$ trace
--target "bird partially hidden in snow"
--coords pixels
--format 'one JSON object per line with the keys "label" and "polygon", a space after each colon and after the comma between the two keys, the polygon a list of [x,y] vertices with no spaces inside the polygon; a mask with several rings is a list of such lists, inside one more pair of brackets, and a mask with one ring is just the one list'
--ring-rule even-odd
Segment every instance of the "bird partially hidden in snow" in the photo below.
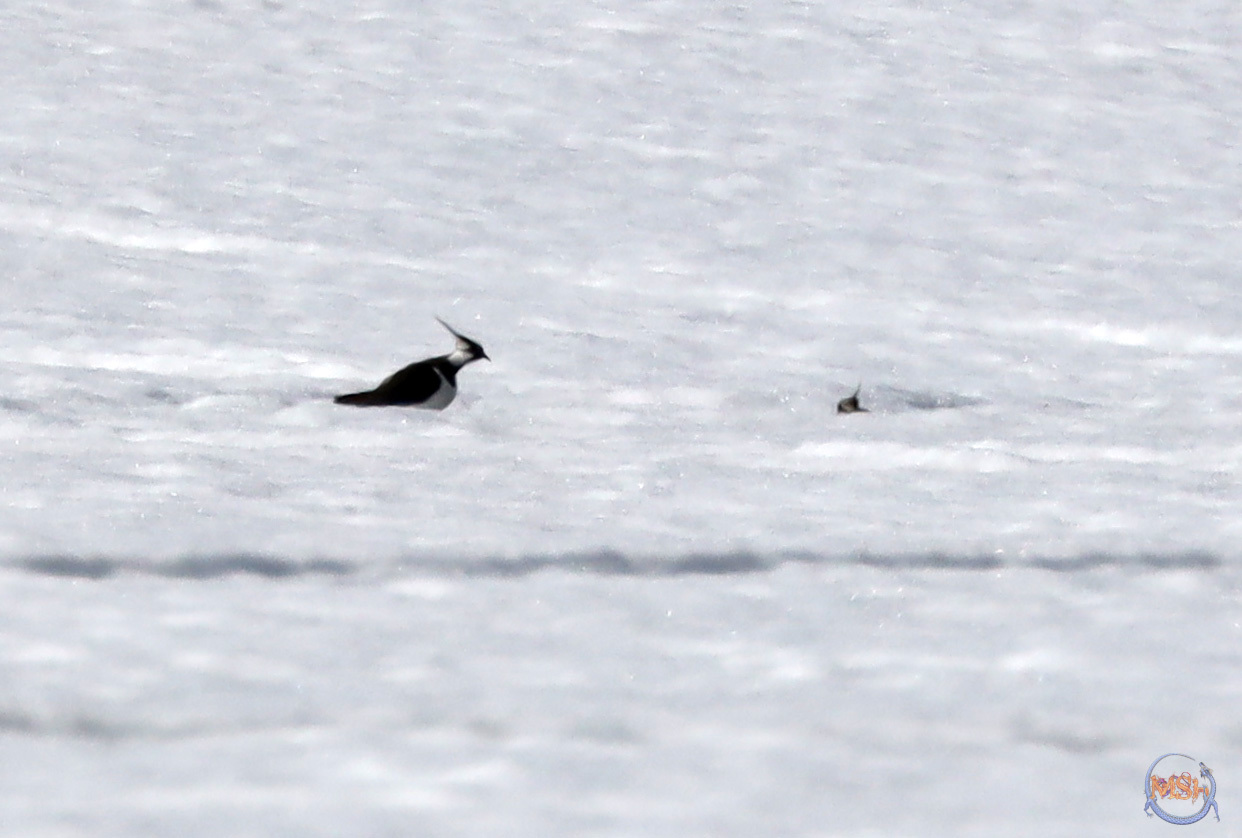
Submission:
{"label": "bird partially hidden in snow", "polygon": [[387,378],[372,390],[336,396],[334,403],[361,407],[382,406],[399,406],[443,410],[454,400],[457,392],[456,374],[465,365],[480,359],[490,359],[480,344],[459,333],[442,320],[436,318],[456,339],[456,348],[449,354],[424,360],[408,365]]}
{"label": "bird partially hidden in snow", "polygon": [[859,404],[859,396],[861,389],[861,382],[852,395],[839,401],[837,405],[837,412],[841,414],[865,412],[870,412]]}

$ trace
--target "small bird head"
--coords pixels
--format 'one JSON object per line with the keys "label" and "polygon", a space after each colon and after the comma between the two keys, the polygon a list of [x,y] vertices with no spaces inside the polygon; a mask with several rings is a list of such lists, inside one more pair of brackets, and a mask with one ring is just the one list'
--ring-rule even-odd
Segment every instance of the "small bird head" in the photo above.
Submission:
{"label": "small bird head", "polygon": [[491,360],[479,343],[459,333],[444,321],[437,317],[438,322],[456,338],[456,347],[450,358],[456,357],[459,361],[458,366],[462,366],[473,361],[481,359]]}
{"label": "small bird head", "polygon": [[852,395],[839,401],[837,405],[837,411],[839,414],[858,413],[863,413],[870,412],[865,408],[861,407],[859,400],[859,396],[861,389],[861,382]]}

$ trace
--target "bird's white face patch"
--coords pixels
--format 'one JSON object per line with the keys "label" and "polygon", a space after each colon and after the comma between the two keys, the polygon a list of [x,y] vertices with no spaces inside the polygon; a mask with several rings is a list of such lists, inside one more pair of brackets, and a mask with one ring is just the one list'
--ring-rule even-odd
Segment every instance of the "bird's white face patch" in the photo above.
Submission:
{"label": "bird's white face patch", "polygon": [[460,346],[447,356],[446,359],[452,365],[459,368],[473,359],[473,355],[465,349]]}

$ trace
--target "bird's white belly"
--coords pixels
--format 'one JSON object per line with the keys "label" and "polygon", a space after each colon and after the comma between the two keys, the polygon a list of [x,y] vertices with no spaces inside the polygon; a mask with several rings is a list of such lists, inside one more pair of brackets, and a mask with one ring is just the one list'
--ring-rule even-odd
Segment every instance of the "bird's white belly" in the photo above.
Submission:
{"label": "bird's white belly", "polygon": [[445,378],[437,369],[436,374],[441,380],[441,385],[440,389],[424,402],[417,406],[428,409],[442,410],[448,406],[455,398],[457,390],[455,386],[449,382]]}

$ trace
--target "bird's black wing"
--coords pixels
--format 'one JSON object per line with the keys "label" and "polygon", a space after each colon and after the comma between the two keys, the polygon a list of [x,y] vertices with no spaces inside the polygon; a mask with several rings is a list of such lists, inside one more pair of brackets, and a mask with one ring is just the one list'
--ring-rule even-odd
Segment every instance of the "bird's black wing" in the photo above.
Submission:
{"label": "bird's black wing", "polygon": [[436,370],[436,361],[441,359],[431,359],[411,364],[388,377],[373,390],[360,393],[349,394],[336,397],[335,401],[340,404],[350,404],[360,406],[397,406],[421,404],[433,396],[443,384],[441,376]]}

